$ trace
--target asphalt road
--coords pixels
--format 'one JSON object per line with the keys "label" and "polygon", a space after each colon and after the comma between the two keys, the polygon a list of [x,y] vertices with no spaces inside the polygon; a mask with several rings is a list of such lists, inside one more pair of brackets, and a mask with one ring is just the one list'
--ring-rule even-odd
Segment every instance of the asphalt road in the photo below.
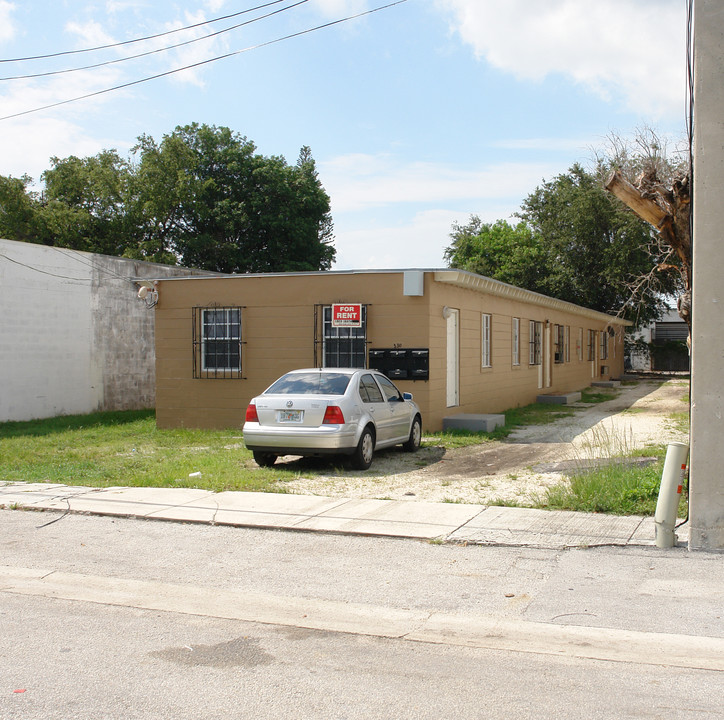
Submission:
{"label": "asphalt road", "polygon": [[0,719],[73,718],[452,718],[721,718],[724,713],[724,664],[724,641],[724,556],[649,548],[552,551],[515,548],[440,545],[413,541],[252,530],[83,516],[55,514],[3,510],[0,521]]}

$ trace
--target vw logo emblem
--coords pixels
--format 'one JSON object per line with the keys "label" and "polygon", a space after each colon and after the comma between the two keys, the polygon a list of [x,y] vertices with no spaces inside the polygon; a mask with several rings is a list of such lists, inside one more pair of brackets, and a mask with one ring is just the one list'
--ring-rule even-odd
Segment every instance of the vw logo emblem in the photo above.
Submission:
{"label": "vw logo emblem", "polygon": [[287,407],[290,408],[293,406],[293,401],[289,400],[286,404]]}

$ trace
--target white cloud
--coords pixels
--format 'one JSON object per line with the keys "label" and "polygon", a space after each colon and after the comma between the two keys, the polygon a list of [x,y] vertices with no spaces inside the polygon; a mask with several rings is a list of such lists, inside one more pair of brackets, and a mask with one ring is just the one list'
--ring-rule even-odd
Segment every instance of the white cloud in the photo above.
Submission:
{"label": "white cloud", "polygon": [[16,27],[11,18],[11,14],[15,9],[15,5],[4,0],[0,0],[0,42],[7,42],[15,38],[16,31]]}
{"label": "white cloud", "polygon": [[[228,48],[226,36],[221,35],[207,40],[201,39],[170,51],[167,57],[169,69],[174,70],[200,63],[213,57],[224,53]],[[173,34],[171,42],[166,38],[159,39],[159,46],[164,47],[170,43],[174,45],[195,40],[202,38],[215,30],[210,26],[201,26]],[[193,68],[175,73],[172,77],[177,82],[188,83],[201,87],[205,86],[202,77],[204,66]],[[183,20],[167,23],[165,29],[172,30],[204,22],[208,19],[202,10],[195,13],[185,12]]]}
{"label": "white cloud", "polygon": [[84,129],[70,120],[37,116],[31,119],[23,118],[3,123],[0,138],[0,155],[2,159],[2,174],[17,177],[27,174],[31,176],[38,188],[41,173],[50,168],[50,157],[55,156],[63,158],[72,155],[83,157],[94,155],[105,148],[118,147],[118,143],[107,139],[90,137]]}
{"label": "white cloud", "polygon": [[577,0],[508,0],[504,3],[488,0],[437,0],[438,5],[450,15],[452,28],[472,48],[478,57],[519,79],[537,81],[556,73],[566,75],[606,100],[621,98],[630,109],[659,117],[682,112],[684,97],[686,7],[681,0],[599,0],[594,3]]}
{"label": "white cloud", "polygon": [[335,19],[364,12],[368,9],[368,4],[367,0],[312,0],[312,5],[316,11],[326,18]]}
{"label": "white cloud", "polygon": [[500,163],[471,169],[426,162],[401,162],[388,155],[351,154],[318,164],[322,183],[332,199],[332,213],[357,211],[403,203],[430,203],[437,204],[456,201],[486,201],[496,198],[523,197],[544,178],[561,170],[557,165],[538,163]]}
{"label": "white cloud", "polygon": [[143,8],[148,4],[148,0],[107,0],[106,5],[106,10],[109,14],[113,14],[127,11],[128,10],[138,10]]}
{"label": "white cloud", "polygon": [[65,30],[79,38],[79,46],[83,48],[109,44],[116,42],[112,36],[108,35],[100,23],[93,21],[82,23],[71,21],[65,25]]}
{"label": "white cloud", "polygon": [[427,210],[412,215],[406,222],[388,226],[355,228],[350,222],[349,227],[344,221],[335,225],[337,257],[334,270],[358,269],[435,268],[444,267],[443,252],[448,243],[448,237],[453,221],[458,220],[456,212],[445,210]]}

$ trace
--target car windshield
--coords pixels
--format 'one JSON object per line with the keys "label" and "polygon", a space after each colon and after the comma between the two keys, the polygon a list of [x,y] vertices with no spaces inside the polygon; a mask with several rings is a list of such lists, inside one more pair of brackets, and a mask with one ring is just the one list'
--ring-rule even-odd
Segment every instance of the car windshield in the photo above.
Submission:
{"label": "car windshield", "polygon": [[346,374],[336,373],[329,373],[311,372],[309,373],[291,373],[282,377],[266,390],[264,394],[293,394],[340,395],[344,394],[348,386],[351,376]]}

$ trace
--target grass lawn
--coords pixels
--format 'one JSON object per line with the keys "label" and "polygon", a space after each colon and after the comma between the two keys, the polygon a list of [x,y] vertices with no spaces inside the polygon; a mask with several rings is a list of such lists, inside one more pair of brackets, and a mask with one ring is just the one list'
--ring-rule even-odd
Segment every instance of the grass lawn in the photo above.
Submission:
{"label": "grass lawn", "polygon": [[[60,417],[36,421],[0,423],[0,480],[53,483],[99,487],[120,486],[194,487],[216,491],[233,490],[285,492],[285,481],[297,478],[298,471],[278,466],[271,468],[259,468],[245,447],[240,429],[214,430],[156,429],[154,411],[124,411]],[[426,435],[425,443],[448,448],[479,444],[504,437],[516,426],[550,421],[574,411],[555,406],[533,405],[506,413],[506,425],[492,433],[451,432]]]}
{"label": "grass lawn", "polygon": [[[254,463],[251,452],[244,447],[240,429],[214,430],[156,429],[154,411],[127,411],[61,417],[37,421],[0,423],[0,480],[53,483],[99,487],[120,486],[192,487],[217,491],[232,490],[274,492],[285,492],[286,482],[308,472],[280,467],[260,468]],[[552,488],[541,507],[621,514],[653,514],[666,447],[646,448],[645,454],[658,457],[656,464],[641,467],[615,461],[604,467],[578,472],[567,482]],[[551,422],[577,412],[573,407],[545,404],[535,404],[506,411],[506,424],[492,433],[453,432],[426,434],[424,444],[452,448],[474,445],[504,439],[517,427]],[[688,425],[688,415],[682,412],[671,415],[671,422],[682,430]],[[616,395],[605,393],[588,393],[587,402],[600,402]],[[610,456],[642,453],[611,449]],[[686,512],[685,500],[681,501],[680,514]]]}
{"label": "grass lawn", "polygon": [[[160,430],[156,428],[154,411],[128,411],[64,417],[28,422],[0,423],[0,480],[41,482],[100,487],[117,486],[197,487],[216,491],[233,490],[284,492],[283,480],[290,472],[281,468],[265,469],[257,467],[243,444],[240,430]],[[202,475],[190,477],[193,472]]]}

